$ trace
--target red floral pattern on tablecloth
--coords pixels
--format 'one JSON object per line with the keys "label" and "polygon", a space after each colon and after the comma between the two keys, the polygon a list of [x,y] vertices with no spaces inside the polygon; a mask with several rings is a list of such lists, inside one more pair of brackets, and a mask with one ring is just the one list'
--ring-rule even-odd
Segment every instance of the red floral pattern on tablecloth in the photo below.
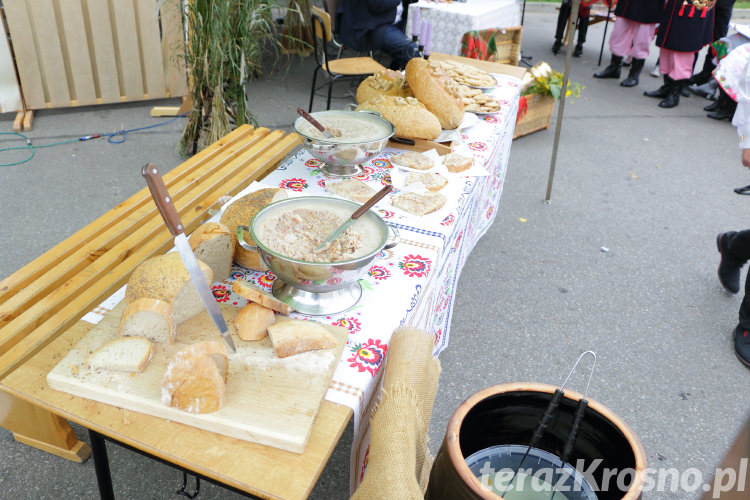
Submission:
{"label": "red floral pattern on tablecloth", "polygon": [[389,270],[384,267],[376,265],[372,265],[367,274],[372,277],[376,280],[381,281],[385,280],[392,275]]}
{"label": "red floral pattern on tablecloth", "polygon": [[346,328],[350,334],[359,332],[361,329],[361,322],[357,319],[353,317],[343,317],[331,323],[335,326]]}
{"label": "red floral pattern on tablecloth", "polygon": [[378,209],[377,211],[383,219],[391,219],[395,216],[395,212],[387,210],[382,209]]}
{"label": "red floral pattern on tablecloth", "polygon": [[279,185],[282,188],[298,192],[302,191],[309,186],[305,179],[295,178],[285,179],[281,181]]}
{"label": "red floral pattern on tablecloth", "polygon": [[326,184],[326,180],[325,178],[318,180],[318,186],[325,189]]}
{"label": "red floral pattern on tablecloth", "polygon": [[267,271],[266,273],[262,275],[257,278],[257,284],[262,287],[270,290],[276,278],[275,274],[271,271]]}
{"label": "red floral pattern on tablecloth", "polygon": [[439,223],[443,226],[449,226],[455,222],[455,216],[452,212]]}
{"label": "red floral pattern on tablecloth", "polygon": [[488,147],[486,143],[480,141],[476,141],[468,144],[468,147],[474,151],[486,151]]}
{"label": "red floral pattern on tablecloth", "polygon": [[368,372],[374,377],[377,373],[384,359],[387,349],[387,344],[383,344],[380,339],[370,339],[364,343],[352,343],[348,348],[354,354],[347,360],[350,364],[350,367],[355,368],[360,372]]}
{"label": "red floral pattern on tablecloth", "polygon": [[361,469],[359,481],[362,482],[369,460],[369,456],[370,446],[368,445],[364,455],[363,461]]}
{"label": "red floral pattern on tablecloth", "polygon": [[403,270],[404,274],[411,277],[424,277],[428,275],[431,267],[431,259],[417,255],[406,255],[403,261],[399,262],[398,267]]}
{"label": "red floral pattern on tablecloth", "polygon": [[304,164],[306,167],[317,168],[321,166],[323,162],[317,159],[314,158],[307,160]]}
{"label": "red floral pattern on tablecloth", "polygon": [[217,302],[228,302],[230,297],[230,293],[225,285],[214,285],[212,288],[212,293],[214,297]]}
{"label": "red floral pattern on tablecloth", "polygon": [[373,166],[374,167],[382,169],[388,169],[393,168],[391,164],[387,159],[383,158],[382,159],[378,159],[374,160],[371,162]]}

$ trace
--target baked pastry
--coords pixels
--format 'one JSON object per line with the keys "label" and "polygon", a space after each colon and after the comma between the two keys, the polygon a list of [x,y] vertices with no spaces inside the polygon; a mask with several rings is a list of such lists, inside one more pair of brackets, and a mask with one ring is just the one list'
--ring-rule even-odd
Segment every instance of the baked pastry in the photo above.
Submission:
{"label": "baked pastry", "polygon": [[330,182],[326,181],[325,187],[328,192],[360,203],[364,203],[377,193],[373,188],[361,181],[353,179],[347,179],[339,182]]}
{"label": "baked pastry", "polygon": [[95,351],[88,357],[85,363],[90,369],[99,369],[130,372],[134,373],[143,371],[151,359],[153,352],[153,346],[150,341],[142,337],[121,337],[106,344]]}
{"label": "baked pastry", "polygon": [[173,310],[170,304],[161,300],[146,297],[142,297],[127,305],[122,316],[119,327],[119,333],[121,337],[143,337],[155,343],[174,344],[177,329],[173,320]]}
{"label": "baked pastry", "polygon": [[406,182],[407,185],[419,182],[423,184],[429,191],[438,191],[447,185],[448,181],[446,178],[439,174],[433,173],[409,172]]}
{"label": "baked pastry", "polygon": [[336,339],[321,325],[311,321],[292,319],[277,322],[267,328],[272,343],[278,357],[282,358],[313,350],[333,348],[337,345]]}
{"label": "baked pastry", "polygon": [[451,60],[430,61],[442,68],[450,77],[458,83],[474,87],[487,88],[497,86],[497,81],[487,72],[474,66]]}
{"label": "baked pastry", "polygon": [[231,290],[249,301],[254,302],[271,309],[282,314],[288,315],[294,310],[291,306],[279,300],[271,294],[261,290],[245,280],[238,279],[234,283]]}
{"label": "baked pastry", "polygon": [[234,252],[236,236],[234,238],[228,227],[223,224],[215,222],[209,222],[200,226],[190,235],[189,240],[190,245],[196,257],[206,263],[213,271],[213,277],[214,281],[223,281],[229,277],[231,270]]}
{"label": "baked pastry", "polygon": [[391,70],[386,71],[377,73],[368,77],[361,82],[357,89],[356,96],[356,100],[360,104],[371,100],[380,95],[387,95],[405,97],[414,97],[403,74],[399,72]]}
{"label": "baked pastry", "polygon": [[448,76],[442,68],[433,62],[420,58],[413,58],[406,64],[406,78],[415,97],[430,111],[437,117],[443,129],[455,129],[461,124],[464,114],[464,105],[456,82]]}
{"label": "baked pastry", "polygon": [[225,351],[220,343],[212,341],[194,344],[176,354],[175,358],[168,366],[161,383],[161,400],[163,404],[196,414],[207,413],[217,411],[224,403],[226,391],[225,385],[227,373],[228,363]]}
{"label": "baked pastry", "polygon": [[[237,244],[236,229],[240,225],[244,226],[248,225],[253,217],[263,208],[272,202],[287,198],[287,193],[284,189],[274,188],[265,188],[250,193],[235,201],[225,208],[220,220],[230,231],[235,245],[234,262],[246,268],[254,270],[266,270],[266,266],[262,261],[258,252],[246,250]],[[249,234],[245,233],[244,238],[248,244],[255,245]]]}
{"label": "baked pastry", "polygon": [[[150,298],[162,300],[171,305],[173,313],[173,319],[176,325],[200,313],[205,310],[201,300],[177,251],[150,258],[143,262],[132,272],[127,284],[125,296],[126,303],[130,304],[141,298]],[[213,272],[209,266],[199,260],[197,260],[207,282],[211,284],[213,280]]]}
{"label": "baked pastry", "polygon": [[462,172],[470,168],[473,164],[474,158],[469,156],[465,156],[454,152],[451,152],[445,156],[443,163],[449,172],[456,173]]}
{"label": "baked pastry", "polygon": [[391,157],[391,161],[401,166],[419,170],[428,170],[434,166],[434,161],[429,157],[421,153],[413,151],[407,151],[405,152]]}
{"label": "baked pastry", "polygon": [[415,215],[422,216],[433,212],[443,207],[447,200],[445,196],[439,193],[430,191],[423,194],[411,193],[404,193],[395,197],[393,201],[393,205]]}
{"label": "baked pastry", "polygon": [[357,110],[368,110],[378,112],[395,126],[395,136],[413,139],[435,140],[441,134],[442,130],[440,121],[437,116],[429,111],[424,104],[412,97],[378,96],[360,105]]}
{"label": "baked pastry", "polygon": [[500,103],[491,96],[480,92],[470,97],[464,97],[465,111],[479,113],[494,113],[500,110]]}
{"label": "baked pastry", "polygon": [[275,315],[273,310],[253,302],[250,302],[240,310],[234,320],[234,324],[241,339],[245,341],[254,341],[261,340],[268,335],[267,327],[275,322]]}

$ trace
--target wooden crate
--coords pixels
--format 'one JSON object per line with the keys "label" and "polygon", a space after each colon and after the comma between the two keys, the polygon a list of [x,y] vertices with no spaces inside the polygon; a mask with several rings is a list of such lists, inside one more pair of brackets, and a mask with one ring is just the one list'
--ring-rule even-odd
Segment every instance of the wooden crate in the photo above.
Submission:
{"label": "wooden crate", "polygon": [[158,11],[155,0],[3,0],[4,13],[12,41],[25,108],[29,110],[133,101],[184,96],[187,92],[186,71],[178,55],[183,45],[183,24],[179,0],[166,0]]}
{"label": "wooden crate", "polygon": [[519,103],[519,116],[517,120],[514,135],[514,139],[540,130],[549,128],[555,104],[555,99],[550,96],[545,96],[538,94],[532,94],[520,98],[526,100],[526,109],[524,113],[522,103]]}

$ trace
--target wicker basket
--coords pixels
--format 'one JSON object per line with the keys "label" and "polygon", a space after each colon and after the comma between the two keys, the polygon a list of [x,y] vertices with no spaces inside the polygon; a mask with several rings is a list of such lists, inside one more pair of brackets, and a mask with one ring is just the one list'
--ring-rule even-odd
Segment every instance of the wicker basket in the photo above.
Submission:
{"label": "wicker basket", "polygon": [[555,100],[553,97],[539,94],[533,94],[521,97],[525,100],[527,104],[525,112],[522,106],[519,107],[519,114],[514,133],[514,139],[540,130],[549,128],[555,104]]}
{"label": "wicker basket", "polygon": [[514,65],[518,65],[521,55],[521,48],[523,27],[512,27],[471,31],[464,34],[462,41],[461,55],[467,57],[498,63]]}

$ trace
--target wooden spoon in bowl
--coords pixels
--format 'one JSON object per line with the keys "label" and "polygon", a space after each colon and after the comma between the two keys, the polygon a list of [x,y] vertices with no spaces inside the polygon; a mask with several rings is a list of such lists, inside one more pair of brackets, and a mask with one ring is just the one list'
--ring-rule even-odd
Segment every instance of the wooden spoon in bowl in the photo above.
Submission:
{"label": "wooden spoon in bowl", "polygon": [[336,129],[329,130],[314,118],[310,114],[300,107],[297,108],[297,113],[305,119],[317,129],[322,133],[325,138],[341,137],[342,134],[340,130]]}

